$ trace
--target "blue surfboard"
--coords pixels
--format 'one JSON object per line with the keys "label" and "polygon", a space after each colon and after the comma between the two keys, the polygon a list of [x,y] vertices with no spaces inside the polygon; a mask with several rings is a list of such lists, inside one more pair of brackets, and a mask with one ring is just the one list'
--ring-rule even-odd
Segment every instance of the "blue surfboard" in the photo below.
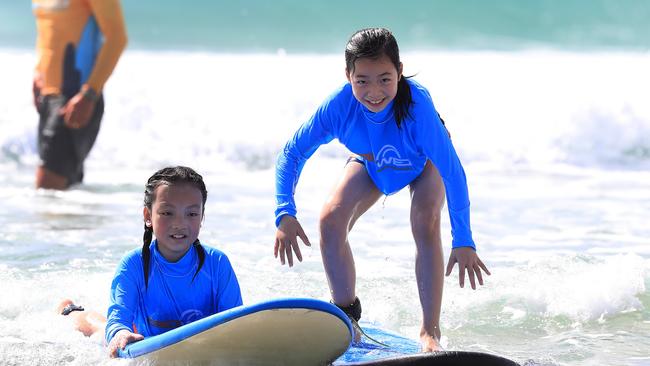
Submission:
{"label": "blue surfboard", "polygon": [[467,365],[512,366],[518,364],[495,355],[472,352],[448,352],[421,354],[419,344],[415,341],[362,322],[361,326],[366,334],[382,344],[377,343],[364,336],[361,342],[352,344],[353,329],[349,319],[338,307],[320,300],[300,298],[288,298],[271,300],[248,306],[242,306],[210,316],[159,335],[146,338],[142,341],[130,344],[123,350],[119,350],[119,357],[136,359],[154,363],[182,362],[215,363],[226,365],[331,365],[335,366],[442,365]]}
{"label": "blue surfboard", "polygon": [[469,366],[473,365],[490,366],[517,366],[517,362],[496,355],[478,352],[454,351],[448,351],[432,353],[420,353],[420,344],[416,341],[382,329],[368,323],[361,322],[361,327],[368,337],[362,335],[360,343],[355,343],[340,357],[334,362],[333,366],[441,366]]}

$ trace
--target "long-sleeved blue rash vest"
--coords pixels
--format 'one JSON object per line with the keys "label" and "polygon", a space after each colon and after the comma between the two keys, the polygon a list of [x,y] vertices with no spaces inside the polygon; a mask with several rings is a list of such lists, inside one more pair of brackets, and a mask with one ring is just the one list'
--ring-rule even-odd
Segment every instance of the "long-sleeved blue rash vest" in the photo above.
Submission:
{"label": "long-sleeved blue rash vest", "polygon": [[242,298],[237,278],[227,257],[222,251],[203,245],[206,254],[204,263],[196,277],[192,280],[198,265],[198,255],[193,245],[184,256],[175,263],[168,262],[157,249],[157,240],[150,244],[151,255],[148,288],[144,285],[143,265],[141,249],[134,250],[125,255],[118,266],[111,287],[105,338],[108,344],[118,331],[125,329],[141,334],[146,337],[163,333],[177,327],[234,307],[242,305]]}
{"label": "long-sleeved blue rash vest", "polygon": [[447,132],[436,111],[429,92],[415,81],[408,79],[413,101],[409,111],[409,116],[403,120],[399,128],[395,121],[392,102],[381,111],[376,113],[370,111],[353,96],[351,84],[347,83],[329,97],[287,143],[278,158],[276,166],[276,227],[284,215],[296,216],[297,211],[294,199],[294,193],[303,166],[320,145],[328,143],[336,138],[352,152],[362,157],[370,177],[380,191],[387,195],[396,193],[419,176],[428,159],[436,166],[444,182],[453,238],[452,247],[475,247],[470,228],[470,204],[465,173]]}

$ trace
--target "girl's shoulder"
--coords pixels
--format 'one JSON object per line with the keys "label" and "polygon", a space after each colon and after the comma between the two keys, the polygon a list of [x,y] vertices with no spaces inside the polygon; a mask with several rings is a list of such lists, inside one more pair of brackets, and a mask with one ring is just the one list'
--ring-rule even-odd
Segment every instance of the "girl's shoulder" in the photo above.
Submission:
{"label": "girl's shoulder", "polygon": [[[437,116],[437,112],[432,98],[427,88],[416,81],[412,79],[407,79],[411,92],[412,104],[410,108],[410,117],[413,121],[422,120],[429,121]],[[415,126],[425,127],[429,124],[425,124],[419,123]]]}
{"label": "girl's shoulder", "polygon": [[122,262],[126,264],[129,264],[135,262],[135,261],[140,262],[142,261],[142,248],[136,248],[131,250],[124,254],[122,258]]}
{"label": "girl's shoulder", "polygon": [[131,274],[138,273],[142,272],[143,268],[143,264],[142,257],[141,248],[137,248],[129,251],[123,255],[119,263],[116,268],[116,273],[122,273]]}
{"label": "girl's shoulder", "polygon": [[412,97],[414,100],[423,99],[431,100],[432,99],[428,89],[418,82],[412,78],[407,78],[407,83],[409,84],[411,91]]}
{"label": "girl's shoulder", "polygon": [[134,248],[125,253],[122,258],[122,261],[126,261],[135,260],[133,259],[141,260],[142,256],[142,248]]}
{"label": "girl's shoulder", "polygon": [[203,248],[205,252],[206,256],[206,258],[210,258],[213,260],[227,259],[228,258],[226,254],[221,250],[209,245],[206,245],[202,243],[201,245]]}
{"label": "girl's shoulder", "polygon": [[350,98],[354,98],[351,85],[348,81],[342,85],[337,88],[326,98],[325,103],[328,104],[334,101],[338,102],[342,101],[346,101],[350,99]]}
{"label": "girl's shoulder", "polygon": [[322,103],[316,111],[316,115],[321,123],[329,127],[322,127],[330,132],[337,131],[341,126],[341,116],[347,116],[350,112],[355,110],[356,105],[358,102],[354,97],[350,83],[345,83],[334,90]]}
{"label": "girl's shoulder", "polygon": [[204,248],[205,256],[205,261],[211,263],[213,269],[219,268],[219,271],[228,271],[232,269],[232,265],[227,255],[221,250],[211,246],[203,244],[200,245]]}

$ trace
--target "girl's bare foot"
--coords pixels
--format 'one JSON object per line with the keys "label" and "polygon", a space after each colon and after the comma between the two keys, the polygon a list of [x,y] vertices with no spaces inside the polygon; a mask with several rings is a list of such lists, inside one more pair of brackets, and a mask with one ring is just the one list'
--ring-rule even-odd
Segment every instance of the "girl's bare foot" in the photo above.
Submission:
{"label": "girl's bare foot", "polygon": [[441,346],[439,341],[440,337],[440,332],[438,327],[434,327],[433,332],[429,332],[421,328],[420,337],[421,349],[423,353],[438,352],[444,351],[443,347]]}
{"label": "girl's bare foot", "polygon": [[[72,320],[75,330],[79,331],[88,337],[100,331],[103,332],[106,324],[106,318],[97,312],[82,310],[68,311],[66,316]],[[63,299],[58,305],[56,309],[58,314],[65,315],[63,310],[75,304],[71,299]]]}
{"label": "girl's bare foot", "polygon": [[58,314],[62,314],[63,313],[63,309],[68,306],[73,304],[73,301],[70,299],[63,299],[58,305],[56,309],[56,311]]}

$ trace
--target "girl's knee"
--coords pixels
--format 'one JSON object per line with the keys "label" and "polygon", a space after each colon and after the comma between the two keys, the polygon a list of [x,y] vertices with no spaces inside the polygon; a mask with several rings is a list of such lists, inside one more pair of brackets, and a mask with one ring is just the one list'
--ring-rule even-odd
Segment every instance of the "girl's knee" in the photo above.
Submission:
{"label": "girl's knee", "polygon": [[411,225],[414,230],[418,230],[426,228],[437,229],[439,230],[441,217],[441,209],[435,205],[423,204],[414,205],[411,208]]}
{"label": "girl's knee", "polygon": [[326,204],[323,208],[319,220],[319,225],[322,236],[344,233],[347,231],[347,227],[350,220],[350,214],[339,206]]}

